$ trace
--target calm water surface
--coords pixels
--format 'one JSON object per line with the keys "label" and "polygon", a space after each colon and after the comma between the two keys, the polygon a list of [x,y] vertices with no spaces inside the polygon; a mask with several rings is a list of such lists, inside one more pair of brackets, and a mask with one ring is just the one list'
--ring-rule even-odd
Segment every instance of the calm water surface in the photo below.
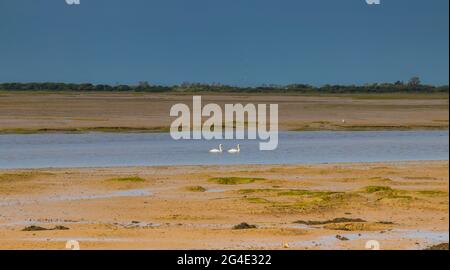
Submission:
{"label": "calm water surface", "polygon": [[[176,141],[172,140],[169,134],[138,134],[104,133],[68,134],[0,135],[0,168],[6,169],[15,168],[80,167],[133,166],[166,165],[201,165],[224,164],[284,164],[307,163],[354,162],[399,161],[422,160],[449,160],[449,131],[392,131],[370,132],[280,132],[279,148],[274,151],[259,151],[258,141],[212,141],[184,140]],[[219,154],[209,154],[208,149],[217,148],[218,143],[223,143],[226,148],[235,147],[236,143],[241,143],[241,153],[233,155],[227,153]]]}

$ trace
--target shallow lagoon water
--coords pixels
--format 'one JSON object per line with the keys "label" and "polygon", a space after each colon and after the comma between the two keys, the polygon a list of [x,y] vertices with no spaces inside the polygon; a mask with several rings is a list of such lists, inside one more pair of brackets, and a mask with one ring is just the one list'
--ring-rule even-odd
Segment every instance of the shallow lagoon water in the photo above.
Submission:
{"label": "shallow lagoon water", "polygon": [[[373,162],[396,161],[431,160],[449,160],[449,131],[378,131],[356,132],[320,132],[280,132],[278,149],[271,151],[259,151],[258,140],[225,140],[221,141],[191,140],[183,140],[175,141],[167,133],[106,133],[62,134],[0,135],[0,169],[67,167],[149,166],[158,165],[215,165],[238,164],[306,164],[344,162]],[[241,144],[241,153],[233,155],[229,153],[213,154],[208,153],[209,148],[217,148],[218,143],[223,143],[226,148],[236,147],[237,142]]]}

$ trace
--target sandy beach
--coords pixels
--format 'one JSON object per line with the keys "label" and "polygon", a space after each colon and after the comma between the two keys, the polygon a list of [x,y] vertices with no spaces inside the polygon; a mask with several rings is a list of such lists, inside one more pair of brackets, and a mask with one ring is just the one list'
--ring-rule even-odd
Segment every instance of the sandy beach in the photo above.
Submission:
{"label": "sandy beach", "polygon": [[[12,92],[0,91],[0,133],[82,132],[95,131],[119,132],[142,131],[148,132],[167,131],[174,118],[169,117],[170,107],[178,103],[192,105],[192,94],[123,93],[109,92],[104,93],[68,92]],[[329,130],[407,130],[430,129],[448,129],[448,94],[365,94],[317,95],[313,96],[301,95],[266,94],[262,95],[242,94],[221,94],[201,93],[203,104],[214,103],[221,105],[240,103],[279,104],[279,129],[287,131]]]}
{"label": "sandy beach", "polygon": [[381,249],[422,249],[448,241],[449,161],[408,162],[301,165],[269,165],[97,168],[21,170],[0,170],[0,249],[65,249],[67,240],[78,240],[81,249],[365,249],[366,241],[377,240]]}

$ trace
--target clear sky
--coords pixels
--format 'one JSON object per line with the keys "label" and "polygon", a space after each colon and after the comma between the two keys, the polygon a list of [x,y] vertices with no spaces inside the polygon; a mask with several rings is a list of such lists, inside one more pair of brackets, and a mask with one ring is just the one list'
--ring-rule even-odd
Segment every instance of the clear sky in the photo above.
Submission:
{"label": "clear sky", "polygon": [[417,74],[425,83],[449,84],[449,0],[381,0],[381,5],[367,5],[365,0],[120,0],[82,0],[79,6],[68,6],[64,0],[0,0],[0,82],[41,82],[48,81],[134,84],[143,80],[160,84],[175,84],[183,82],[217,82],[239,85],[306,83],[317,85],[340,83],[345,84],[405,80]]}

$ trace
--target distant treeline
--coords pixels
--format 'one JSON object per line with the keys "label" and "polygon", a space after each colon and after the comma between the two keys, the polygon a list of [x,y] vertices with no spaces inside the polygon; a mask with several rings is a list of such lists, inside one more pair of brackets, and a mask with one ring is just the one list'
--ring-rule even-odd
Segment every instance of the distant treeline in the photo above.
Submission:
{"label": "distant treeline", "polygon": [[392,83],[379,83],[360,85],[326,85],[319,87],[306,84],[272,85],[264,85],[252,87],[242,87],[218,84],[218,83],[211,84],[193,83],[183,83],[179,85],[169,86],[153,85],[147,82],[140,82],[135,85],[118,85],[96,84],[84,83],[80,84],[47,82],[43,83],[0,83],[0,90],[19,91],[83,91],[87,92],[92,91],[102,91],[125,92],[129,91],[142,92],[193,92],[244,93],[302,93],[306,94],[313,93],[394,93],[398,92],[425,93],[449,93],[449,86],[442,86],[423,85],[418,77],[413,77],[406,83],[399,81]]}

